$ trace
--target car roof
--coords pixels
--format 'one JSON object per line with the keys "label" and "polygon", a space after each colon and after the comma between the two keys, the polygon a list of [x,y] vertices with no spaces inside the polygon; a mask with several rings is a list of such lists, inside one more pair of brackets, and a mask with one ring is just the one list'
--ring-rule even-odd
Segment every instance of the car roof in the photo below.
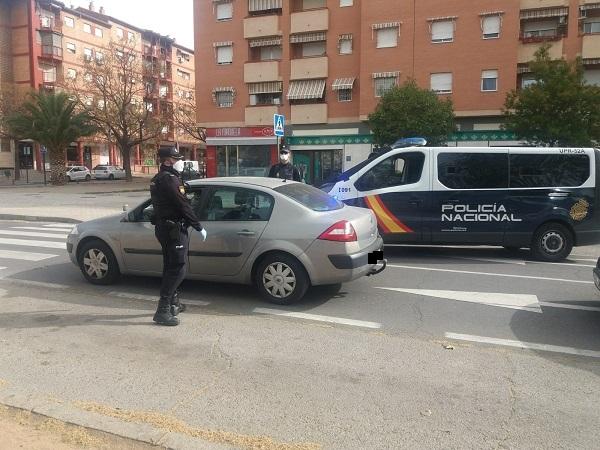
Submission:
{"label": "car roof", "polygon": [[215,178],[192,180],[187,183],[191,186],[200,186],[204,184],[211,184],[228,183],[252,186],[258,186],[273,189],[287,183],[298,183],[290,180],[285,181],[277,178],[257,177],[217,177]]}

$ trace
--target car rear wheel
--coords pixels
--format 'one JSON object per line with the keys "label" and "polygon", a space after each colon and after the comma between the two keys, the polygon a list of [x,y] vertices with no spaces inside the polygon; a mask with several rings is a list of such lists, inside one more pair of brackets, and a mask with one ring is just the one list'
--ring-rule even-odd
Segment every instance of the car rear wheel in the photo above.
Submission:
{"label": "car rear wheel", "polygon": [[111,181],[115,179],[113,178],[115,178],[113,174],[111,174],[108,176],[108,180],[112,180]]}
{"label": "car rear wheel", "polygon": [[255,280],[258,288],[262,296],[270,302],[281,305],[289,305],[298,301],[304,296],[310,284],[308,276],[302,264],[293,257],[284,253],[273,253],[264,258],[257,266]]}
{"label": "car rear wheel", "polygon": [[543,261],[554,262],[564,260],[571,252],[573,245],[573,237],[571,233],[565,226],[558,223],[549,223],[541,226],[535,233],[532,241],[531,250],[534,257]]}
{"label": "car rear wheel", "polygon": [[91,176],[88,174],[87,176],[86,174],[85,181],[89,182],[91,180]]}
{"label": "car rear wheel", "polygon": [[93,240],[84,244],[80,250],[78,259],[80,270],[87,281],[93,284],[104,285],[108,285],[116,283],[120,276],[120,272],[116,258],[113,252],[107,244],[99,240]]}
{"label": "car rear wheel", "polygon": [[71,182],[72,180],[70,176],[68,175],[66,176],[67,182]]}

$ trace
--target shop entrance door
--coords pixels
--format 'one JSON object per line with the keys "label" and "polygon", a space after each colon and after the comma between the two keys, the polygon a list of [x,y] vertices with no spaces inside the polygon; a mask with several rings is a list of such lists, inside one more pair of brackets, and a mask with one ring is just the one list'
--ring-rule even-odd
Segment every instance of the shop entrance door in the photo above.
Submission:
{"label": "shop entrance door", "polygon": [[343,160],[343,150],[312,150],[308,151],[302,150],[293,151],[293,162],[300,172],[303,181],[314,186],[320,186],[328,179],[338,175],[342,172]]}

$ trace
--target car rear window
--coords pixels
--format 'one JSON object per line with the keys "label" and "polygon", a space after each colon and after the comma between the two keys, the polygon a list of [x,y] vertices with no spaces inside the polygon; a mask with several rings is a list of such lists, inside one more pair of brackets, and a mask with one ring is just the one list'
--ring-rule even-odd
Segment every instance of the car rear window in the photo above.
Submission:
{"label": "car rear window", "polygon": [[105,166],[96,166],[94,170],[107,170],[107,167]]}
{"label": "car rear window", "polygon": [[326,193],[312,186],[299,183],[288,183],[273,189],[276,191],[296,201],[306,207],[315,211],[329,211],[341,209],[344,205],[339,201]]}

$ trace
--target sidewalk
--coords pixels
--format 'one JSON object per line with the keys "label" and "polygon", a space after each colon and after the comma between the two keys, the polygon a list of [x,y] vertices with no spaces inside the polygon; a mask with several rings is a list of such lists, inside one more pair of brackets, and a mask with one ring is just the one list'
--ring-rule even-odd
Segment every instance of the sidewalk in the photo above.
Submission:
{"label": "sidewalk", "polygon": [[109,181],[73,182],[63,186],[56,186],[39,184],[21,185],[0,185],[0,220],[13,220],[50,221],[74,223],[90,220],[123,211],[123,206],[134,207],[149,197],[149,187],[151,176],[136,176],[132,182],[120,180]]}

